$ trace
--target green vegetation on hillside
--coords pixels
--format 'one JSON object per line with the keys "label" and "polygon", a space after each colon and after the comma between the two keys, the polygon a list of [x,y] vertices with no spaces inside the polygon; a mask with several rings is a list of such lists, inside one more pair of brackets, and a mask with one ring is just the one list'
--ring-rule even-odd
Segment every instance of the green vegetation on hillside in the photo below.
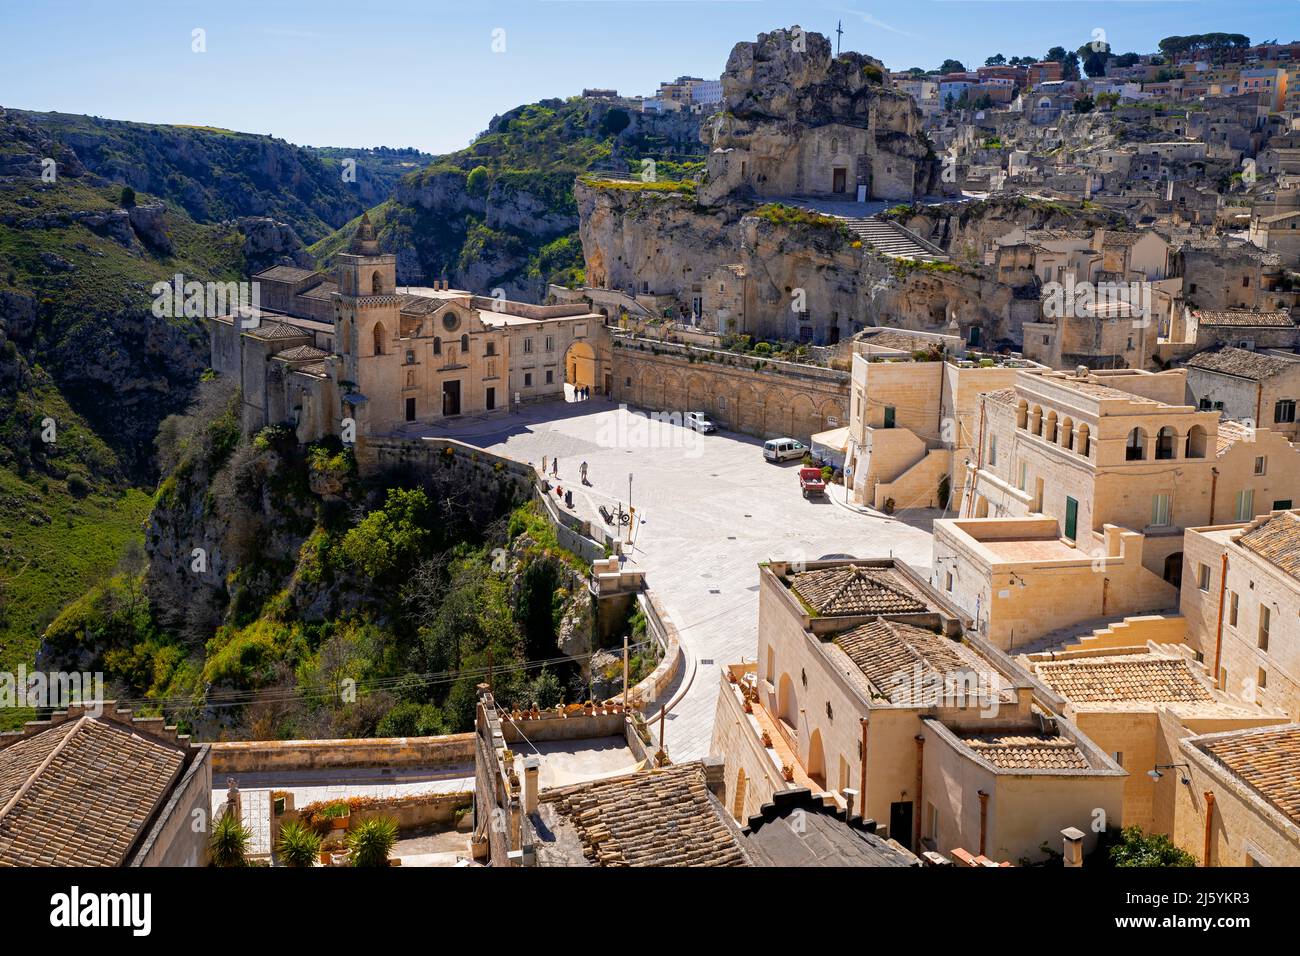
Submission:
{"label": "green vegetation on hillside", "polygon": [[[583,262],[577,238],[577,209],[573,191],[575,179],[583,173],[640,176],[644,160],[653,160],[657,183],[646,184],[646,191],[689,193],[694,189],[693,177],[703,168],[703,149],[689,119],[667,119],[577,97],[526,104],[497,117],[466,149],[441,157],[403,180],[392,199],[369,211],[383,248],[413,255],[398,263],[402,281],[424,282],[441,278],[478,292],[502,286],[511,295],[537,300],[545,294],[546,283],[581,283]],[[309,249],[320,261],[327,262],[346,246],[359,220],[355,219]]]}

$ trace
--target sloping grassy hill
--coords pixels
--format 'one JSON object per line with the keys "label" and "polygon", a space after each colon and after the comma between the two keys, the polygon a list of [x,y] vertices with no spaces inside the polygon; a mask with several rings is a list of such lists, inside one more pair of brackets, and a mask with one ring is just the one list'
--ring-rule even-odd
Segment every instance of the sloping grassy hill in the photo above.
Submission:
{"label": "sloping grassy hill", "polygon": [[[415,284],[446,277],[456,286],[482,292],[500,287],[512,296],[540,300],[548,283],[581,284],[583,264],[573,189],[576,176],[593,168],[641,171],[643,158],[655,159],[657,177],[667,180],[688,178],[703,166],[704,148],[699,141],[699,116],[634,113],[608,103],[576,97],[524,105],[495,118],[468,148],[440,157],[419,172],[405,176],[388,200],[369,211],[384,249],[398,254],[399,282]],[[358,218],[316,243],[308,251],[325,262],[347,245]]]}

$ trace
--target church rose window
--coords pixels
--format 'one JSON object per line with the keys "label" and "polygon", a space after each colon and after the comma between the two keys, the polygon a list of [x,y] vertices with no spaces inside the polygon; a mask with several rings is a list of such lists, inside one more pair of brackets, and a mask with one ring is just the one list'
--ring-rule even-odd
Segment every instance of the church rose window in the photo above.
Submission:
{"label": "church rose window", "polygon": [[458,328],[460,320],[458,314],[452,310],[448,310],[443,316],[442,320],[445,329],[449,331],[454,331]]}

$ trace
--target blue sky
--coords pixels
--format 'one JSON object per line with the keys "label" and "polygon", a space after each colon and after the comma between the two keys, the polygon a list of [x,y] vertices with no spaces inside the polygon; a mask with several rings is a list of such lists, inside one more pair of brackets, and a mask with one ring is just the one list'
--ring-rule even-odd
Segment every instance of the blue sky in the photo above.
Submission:
{"label": "blue sky", "polygon": [[[212,125],[275,135],[296,143],[347,146],[414,146],[438,153],[464,147],[495,113],[545,97],[571,95],[590,85],[646,93],[679,74],[718,75],[733,44],[775,27],[795,24],[829,34],[842,18],[845,47],[879,56],[890,68],[933,67],[951,55],[971,65],[991,54],[1040,55],[1053,45],[1078,47],[1100,26],[1116,50],[1148,52],[1162,36],[1215,31],[1242,32],[1255,41],[1300,39],[1300,0],[1264,0],[1251,4],[1211,0],[910,0],[888,3],[853,0],[460,0],[0,0],[0,105],[145,121]],[[197,27],[206,31],[207,53],[191,52],[191,35]],[[504,30],[505,52],[492,52],[493,30]]]}

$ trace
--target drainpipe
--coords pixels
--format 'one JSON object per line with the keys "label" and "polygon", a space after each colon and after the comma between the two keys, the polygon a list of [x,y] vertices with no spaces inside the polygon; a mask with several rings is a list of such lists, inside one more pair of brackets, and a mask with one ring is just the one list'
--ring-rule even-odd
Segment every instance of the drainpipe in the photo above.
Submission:
{"label": "drainpipe", "polygon": [[1215,507],[1216,501],[1217,481],[1219,473],[1217,467],[1212,467],[1211,472],[1210,501],[1209,516],[1209,526],[1215,525]]}
{"label": "drainpipe", "polygon": [[920,848],[923,803],[922,799],[923,793],[923,754],[925,739],[923,735],[919,734],[914,737],[916,744],[916,807],[914,825],[913,848]]}
{"label": "drainpipe", "polygon": [[1215,794],[1211,791],[1205,791],[1204,796],[1206,803],[1203,848],[1203,867],[1211,867],[1210,858],[1211,854],[1213,813],[1215,804]]}
{"label": "drainpipe", "polygon": [[867,804],[866,800],[868,737],[869,718],[863,716],[860,720],[861,734],[861,766],[859,796],[860,815],[865,822],[867,818]]}
{"label": "drainpipe", "polygon": [[964,504],[965,517],[970,517],[973,512],[976,485],[979,472],[982,468],[986,411],[986,398],[982,393],[980,408],[980,422],[978,432],[978,440],[976,450],[976,472],[972,475],[970,491]]}
{"label": "drainpipe", "polygon": [[1254,425],[1257,430],[1260,426],[1262,411],[1262,382],[1257,384],[1257,400],[1256,415],[1254,421]]}
{"label": "drainpipe", "polygon": [[989,795],[986,791],[981,790],[977,792],[979,798],[980,804],[979,845],[979,855],[984,857],[986,850],[987,803]]}
{"label": "drainpipe", "polygon": [[1218,603],[1213,677],[1216,689],[1222,689],[1220,668],[1222,644],[1224,605],[1226,586],[1226,573],[1228,561],[1226,549],[1221,556],[1220,585]]}

